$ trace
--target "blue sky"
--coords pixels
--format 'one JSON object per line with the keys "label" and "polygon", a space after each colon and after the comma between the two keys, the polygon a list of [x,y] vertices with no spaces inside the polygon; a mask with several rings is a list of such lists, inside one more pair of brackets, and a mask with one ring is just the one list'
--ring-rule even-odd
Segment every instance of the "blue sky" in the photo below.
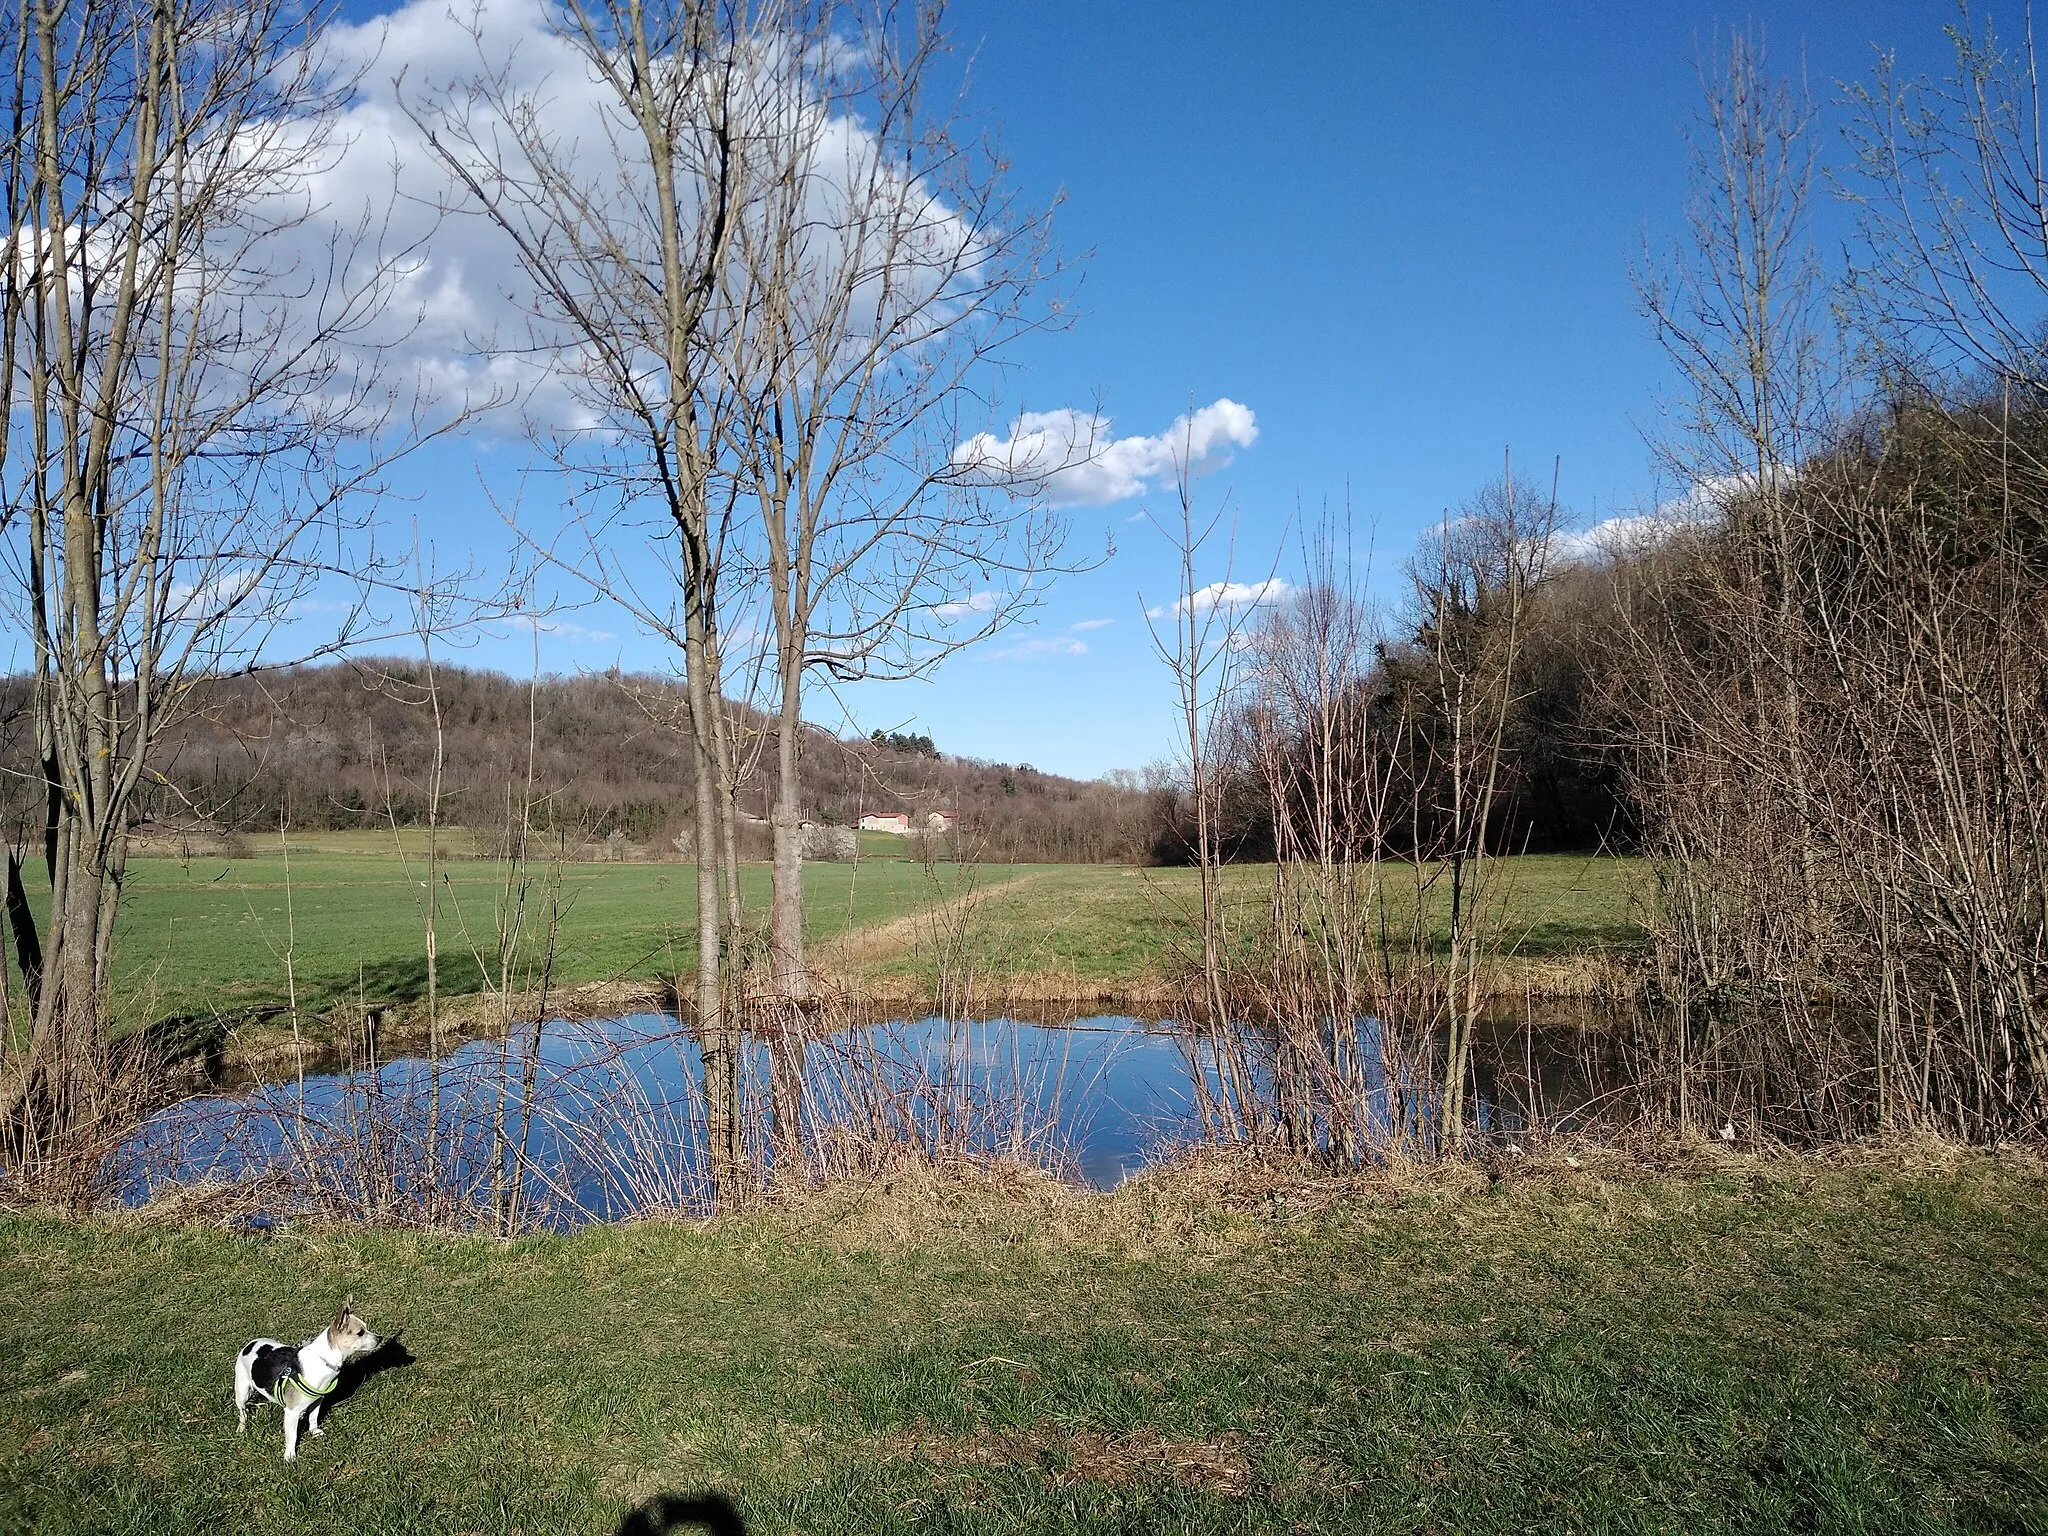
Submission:
{"label": "blue sky", "polygon": [[[1416,532],[1499,470],[1504,449],[1540,479],[1559,461],[1563,497],[1582,523],[1643,504],[1658,494],[1643,436],[1656,430],[1667,368],[1633,305],[1630,263],[1678,230],[1698,47],[1731,22],[1760,25],[1780,68],[1801,68],[1824,107],[1886,47],[1916,73],[1944,64],[1943,4],[1778,4],[1736,11],[1703,4],[1122,4],[959,0],[951,27],[972,76],[969,104],[1002,142],[1027,198],[1064,194],[1058,238],[1081,261],[1080,317],[1069,331],[1031,340],[1002,386],[1004,411],[1101,407],[1120,434],[1160,434],[1179,413],[1227,398],[1256,415],[1257,438],[1203,483],[1204,498],[1234,505],[1237,580],[1295,569],[1289,530],[1333,510],[1390,598]],[[932,681],[818,693],[809,715],[827,726],[927,730],[945,750],[1083,776],[1142,765],[1171,752],[1171,681],[1151,654],[1142,609],[1173,596],[1171,553],[1131,501],[1070,508],[1074,552],[1116,551],[1095,569],[1057,581],[1031,625],[948,661]],[[389,515],[431,528],[442,561],[503,562],[506,535],[475,489],[479,466],[502,487],[516,482],[524,447],[467,438],[426,451],[402,469]],[[589,609],[540,637],[543,667],[664,667],[667,653],[619,614]],[[466,659],[522,672],[531,664],[531,636],[500,630],[478,636]],[[1227,575],[1220,545],[1200,580]]]}

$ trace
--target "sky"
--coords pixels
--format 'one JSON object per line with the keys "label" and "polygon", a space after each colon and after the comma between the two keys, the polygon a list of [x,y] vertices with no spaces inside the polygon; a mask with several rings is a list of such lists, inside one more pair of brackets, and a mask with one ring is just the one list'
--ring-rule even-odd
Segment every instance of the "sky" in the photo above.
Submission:
{"label": "sky", "polygon": [[[986,430],[998,439],[1071,412],[1100,413],[1111,452],[1063,490],[1073,572],[1047,584],[1028,622],[949,659],[929,681],[814,689],[806,714],[829,729],[927,732],[944,751],[1090,778],[1171,756],[1174,681],[1153,652],[1146,619],[1176,595],[1176,554],[1145,515],[1172,510],[1168,444],[1187,415],[1207,446],[1199,504],[1224,516],[1196,580],[1276,593],[1300,577],[1302,530],[1334,525],[1360,579],[1391,608],[1400,602],[1400,566],[1421,531],[1511,462],[1559,492],[1581,527],[1677,493],[1658,482],[1651,449],[1673,381],[1635,302],[1630,272],[1679,233],[1699,54],[1730,23],[1760,28],[1778,68],[1802,73],[1833,134],[1843,83],[1867,76],[1881,48],[1913,75],[1943,67],[1943,4],[1492,3],[1104,3],[1100,0],[956,0],[949,19],[970,112],[1001,144],[1025,200],[1057,203],[1056,237],[1078,280],[1072,325],[1027,339],[992,386]],[[515,435],[483,429],[433,445],[395,471],[385,517],[424,529],[442,566],[507,562],[506,504],[537,528],[558,516],[559,486],[524,471],[530,452]],[[505,669],[665,669],[680,660],[617,609],[562,610],[541,628],[488,625],[455,647],[455,659]],[[1824,238],[1849,229],[1845,211],[1822,209]]]}

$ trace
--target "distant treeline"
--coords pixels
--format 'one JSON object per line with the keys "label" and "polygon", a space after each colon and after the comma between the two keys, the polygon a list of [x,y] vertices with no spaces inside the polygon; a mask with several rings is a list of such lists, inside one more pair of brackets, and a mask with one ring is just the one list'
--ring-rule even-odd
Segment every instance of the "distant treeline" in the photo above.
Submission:
{"label": "distant treeline", "polygon": [[[439,740],[441,822],[489,833],[508,824],[531,794],[535,822],[582,842],[616,834],[632,843],[666,850],[690,826],[691,762],[682,689],[673,679],[616,672],[525,681],[487,670],[438,665],[431,690],[421,662],[391,659],[361,659],[201,682],[155,758],[158,775],[137,797],[137,821],[241,832],[422,825],[429,817]],[[1081,782],[1029,768],[937,754],[928,736],[846,741],[813,729],[804,743],[805,816],[848,826],[866,811],[947,810],[958,816],[963,842],[985,857],[1024,861],[1135,861],[1144,857],[1156,800],[1131,783]],[[0,678],[0,815],[17,845],[39,835],[43,814],[25,677]],[[741,741],[773,758],[772,720],[734,705]],[[746,818],[766,818],[771,776],[750,774],[736,797]]]}

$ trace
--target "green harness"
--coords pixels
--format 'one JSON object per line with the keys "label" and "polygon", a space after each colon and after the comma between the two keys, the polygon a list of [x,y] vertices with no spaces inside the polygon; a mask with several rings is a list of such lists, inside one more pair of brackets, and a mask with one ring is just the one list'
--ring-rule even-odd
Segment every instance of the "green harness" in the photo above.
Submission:
{"label": "green harness", "polygon": [[295,1384],[304,1395],[320,1401],[332,1394],[339,1385],[339,1374],[323,1389],[313,1389],[302,1375],[295,1373],[279,1381],[279,1401],[281,1405],[282,1388],[288,1384]]}
{"label": "green harness", "polygon": [[271,1400],[283,1408],[283,1395],[287,1386],[296,1385],[304,1396],[320,1401],[333,1394],[339,1384],[340,1376],[338,1371],[335,1377],[324,1389],[313,1389],[301,1373],[296,1369],[289,1374],[279,1377],[272,1388],[268,1389]]}

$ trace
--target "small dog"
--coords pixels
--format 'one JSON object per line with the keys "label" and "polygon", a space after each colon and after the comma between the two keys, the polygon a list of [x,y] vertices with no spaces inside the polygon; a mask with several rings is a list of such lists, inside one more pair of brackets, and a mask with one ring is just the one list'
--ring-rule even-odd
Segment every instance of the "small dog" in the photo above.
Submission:
{"label": "small dog", "polygon": [[301,1418],[315,1437],[323,1433],[318,1420],[327,1398],[335,1389],[344,1362],[377,1349],[380,1341],[353,1311],[352,1301],[344,1304],[331,1324],[296,1348],[270,1338],[251,1339],[236,1355],[235,1394],[239,1433],[246,1433],[249,1402],[252,1396],[280,1405],[284,1415],[284,1460],[295,1461]]}

